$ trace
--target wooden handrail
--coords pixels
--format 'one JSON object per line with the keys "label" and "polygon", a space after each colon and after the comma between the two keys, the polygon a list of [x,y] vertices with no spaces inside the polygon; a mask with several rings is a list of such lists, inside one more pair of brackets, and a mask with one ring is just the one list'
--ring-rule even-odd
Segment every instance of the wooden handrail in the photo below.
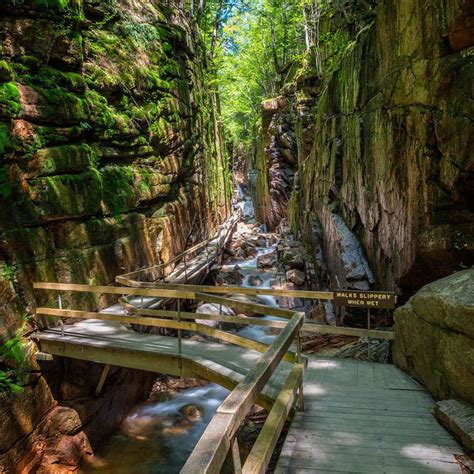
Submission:
{"label": "wooden handrail", "polygon": [[182,470],[182,474],[207,473],[216,473],[220,471],[230,447],[233,437],[271,376],[299,331],[303,321],[303,313],[294,313],[293,317],[272,343],[253,368],[229,395],[217,410],[216,414],[209,424]]}
{"label": "wooden handrail", "polygon": [[[141,283],[146,283],[134,280],[131,278],[148,272],[165,268],[179,261],[186,256],[205,247],[215,240],[219,240],[220,235],[215,235],[187,249],[166,262],[149,267],[144,268],[131,272],[117,276],[116,281],[127,286],[136,287]],[[222,228],[225,229],[225,227],[229,222],[229,226],[224,236],[226,241],[230,231],[234,226],[237,221],[237,216],[233,216],[225,223],[224,223]]]}
{"label": "wooden handrail", "polygon": [[274,404],[256,441],[243,467],[242,474],[264,474],[268,465],[286,420],[290,412],[296,397],[296,393],[302,382],[304,367],[302,364],[295,364],[288,377]]}
{"label": "wooden handrail", "polygon": [[40,282],[36,282],[32,284],[35,289],[60,291],[85,292],[103,294],[111,294],[153,297],[158,298],[162,297],[176,299],[187,299],[221,304],[238,309],[252,311],[258,314],[275,316],[288,319],[294,314],[293,311],[270,307],[264,305],[237,301],[230,298],[223,298],[207,294],[190,291],[134,288],[113,286],[99,286],[76,284],[48,283]]}
{"label": "wooden handrail", "polygon": [[250,325],[281,329],[286,326],[287,322],[282,321],[268,320],[256,317],[244,317],[230,316],[219,314],[197,313],[180,311],[182,312],[166,310],[144,309],[136,307],[130,304],[124,304],[121,306],[125,307],[128,313],[144,316],[150,316],[166,318],[192,320],[207,320],[234,324],[239,325]]}
{"label": "wooden handrail", "polygon": [[[213,286],[199,285],[177,284],[158,283],[148,282],[139,282],[135,281],[131,286],[139,288],[154,288],[163,289],[184,290],[216,294],[242,294],[252,296],[266,295],[273,296],[289,297],[305,299],[318,299],[331,300],[335,297],[333,292],[306,290],[290,290],[282,289],[260,288],[251,288],[235,286]],[[118,283],[126,283],[121,281],[117,278]]]}

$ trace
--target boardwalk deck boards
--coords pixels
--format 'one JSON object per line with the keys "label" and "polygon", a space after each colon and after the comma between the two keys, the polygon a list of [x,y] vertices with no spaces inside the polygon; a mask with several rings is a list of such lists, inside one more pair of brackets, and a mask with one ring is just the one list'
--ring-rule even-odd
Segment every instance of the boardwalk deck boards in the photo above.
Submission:
{"label": "boardwalk deck boards", "polygon": [[277,474],[298,474],[344,472],[377,473],[435,473],[462,472],[453,455],[462,451],[457,443],[436,421],[431,413],[434,402],[421,386],[393,365],[334,359],[321,359],[311,356],[306,370],[304,387],[305,393],[305,412],[296,414],[286,438],[276,470]]}

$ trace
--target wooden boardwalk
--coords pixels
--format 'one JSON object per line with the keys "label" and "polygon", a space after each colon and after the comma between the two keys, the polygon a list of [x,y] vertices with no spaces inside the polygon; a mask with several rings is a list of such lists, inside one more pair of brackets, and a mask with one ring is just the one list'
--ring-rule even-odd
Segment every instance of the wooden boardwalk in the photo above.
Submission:
{"label": "wooden boardwalk", "polygon": [[462,472],[453,455],[462,452],[456,441],[437,423],[431,412],[435,403],[430,395],[418,384],[402,371],[392,365],[354,361],[350,359],[324,359],[311,356],[304,378],[305,411],[297,413],[291,425],[275,473],[299,474],[333,472],[382,473],[435,473]]}
{"label": "wooden boardwalk", "polygon": [[[67,357],[123,367],[151,371],[163,374],[179,376],[202,378],[221,385],[232,390],[255,365],[262,355],[261,353],[250,349],[224,343],[183,339],[180,352],[177,338],[157,335],[137,333],[125,325],[114,322],[89,319],[59,328],[50,328],[34,335],[34,339],[38,342],[40,350],[54,355]],[[283,360],[273,374],[263,392],[260,403],[269,409],[284,383],[292,365]]]}

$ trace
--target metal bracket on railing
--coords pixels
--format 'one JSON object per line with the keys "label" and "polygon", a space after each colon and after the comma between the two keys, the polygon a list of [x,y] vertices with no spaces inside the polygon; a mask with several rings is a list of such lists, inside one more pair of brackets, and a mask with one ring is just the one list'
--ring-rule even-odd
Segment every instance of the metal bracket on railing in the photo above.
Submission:
{"label": "metal bracket on railing", "polygon": [[[62,301],[60,293],[58,293],[58,307],[61,311],[62,309]],[[61,329],[61,336],[64,337],[64,323],[61,318],[60,320],[59,318]]]}

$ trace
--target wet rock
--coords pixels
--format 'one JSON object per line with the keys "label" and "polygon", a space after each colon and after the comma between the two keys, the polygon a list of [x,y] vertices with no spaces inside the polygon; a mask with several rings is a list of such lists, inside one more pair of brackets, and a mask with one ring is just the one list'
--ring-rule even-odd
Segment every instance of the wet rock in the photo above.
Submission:
{"label": "wet rock", "polygon": [[327,322],[326,315],[326,311],[324,305],[322,305],[318,304],[313,306],[308,310],[306,318],[321,324],[326,324]]}
{"label": "wet rock", "polygon": [[228,285],[234,285],[239,286],[242,284],[244,277],[240,270],[240,267],[237,265],[232,268],[225,268],[227,269],[222,268],[219,273],[217,279],[218,282]]}
{"label": "wet rock", "polygon": [[230,249],[234,252],[234,256],[243,260],[256,257],[257,255],[257,251],[256,246],[252,243],[246,240],[240,235],[236,240],[231,243]]}
{"label": "wet rock", "polygon": [[196,421],[202,417],[201,413],[199,409],[196,405],[192,404],[188,404],[180,408],[180,412],[184,417],[190,421]]}
{"label": "wet rock", "polygon": [[256,286],[258,287],[263,285],[263,279],[258,275],[250,275],[248,278],[248,284],[251,286]]}
{"label": "wet rock", "polygon": [[435,407],[434,413],[436,417],[445,428],[452,433],[470,453],[474,453],[474,405],[458,400],[444,400],[437,403]]}
{"label": "wet rock", "polygon": [[[198,313],[214,315],[218,315],[235,316],[234,311],[230,308],[226,306],[213,303],[203,303],[199,305],[196,311]],[[202,324],[214,328],[218,328],[221,324],[223,328],[229,326],[232,328],[232,326],[226,323],[221,323],[218,321],[208,320],[196,319],[196,323]]]}
{"label": "wet rock", "polygon": [[397,365],[423,384],[438,399],[456,398],[474,404],[474,378],[471,371],[474,366],[474,286],[474,269],[459,272],[425,286],[404,305],[395,311],[395,339],[393,349],[393,359]]}
{"label": "wet rock", "polygon": [[272,268],[276,266],[277,262],[277,258],[276,253],[269,253],[271,254],[262,255],[257,257],[257,264],[258,268]]}
{"label": "wet rock", "polygon": [[286,272],[286,279],[297,286],[302,286],[305,282],[305,274],[301,271],[293,269]]}
{"label": "wet rock", "polygon": [[[302,98],[300,121],[309,119],[314,124],[299,136],[300,186],[296,221],[301,229],[309,230],[314,216],[322,223],[325,252],[329,265],[340,253],[331,213],[336,212],[355,235],[380,287],[386,289],[400,287],[410,292],[416,291],[424,285],[474,264],[474,229],[472,165],[473,157],[472,63],[469,55],[463,55],[473,44],[473,1],[456,1],[454,9],[435,0],[414,0],[409,2],[379,2],[372,26],[363,23],[365,33],[358,35],[354,30],[354,46],[322,90],[308,84],[308,76],[304,73],[297,82],[298,96]],[[343,25],[335,17],[328,20],[328,32]],[[317,110],[307,108],[308,95],[318,104]],[[318,81],[317,75],[309,71],[313,83]],[[421,155],[426,156],[426,166],[420,165]],[[434,109],[442,104],[443,112],[439,115]],[[354,24],[352,19],[344,28],[351,29]],[[401,123],[406,133],[399,135]],[[420,65],[415,72],[412,64]]]}

